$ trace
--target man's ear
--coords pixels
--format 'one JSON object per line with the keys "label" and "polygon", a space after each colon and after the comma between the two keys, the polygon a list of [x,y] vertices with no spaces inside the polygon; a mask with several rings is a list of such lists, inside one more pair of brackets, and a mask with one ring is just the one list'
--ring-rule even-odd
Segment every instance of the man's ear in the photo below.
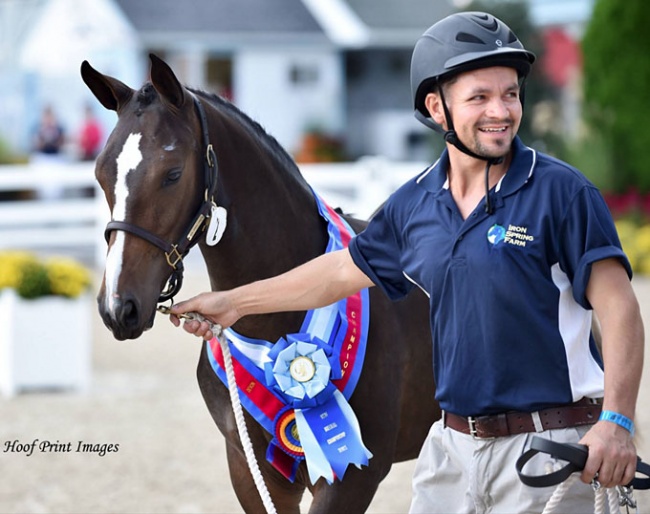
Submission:
{"label": "man's ear", "polygon": [[446,118],[444,113],[444,109],[442,103],[442,98],[440,94],[436,92],[431,92],[426,95],[424,103],[426,108],[430,115],[432,120],[446,129]]}

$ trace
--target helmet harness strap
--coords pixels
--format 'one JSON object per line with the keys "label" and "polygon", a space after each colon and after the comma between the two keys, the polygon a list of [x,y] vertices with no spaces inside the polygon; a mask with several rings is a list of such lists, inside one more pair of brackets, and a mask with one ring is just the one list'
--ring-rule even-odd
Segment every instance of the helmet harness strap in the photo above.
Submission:
{"label": "helmet harness strap", "polygon": [[453,145],[465,154],[477,159],[486,161],[485,174],[485,210],[488,214],[492,214],[493,210],[493,206],[490,200],[489,189],[489,170],[492,165],[500,164],[504,161],[504,157],[487,157],[476,154],[465,145],[459,138],[453,126],[453,121],[445,100],[442,86],[438,84],[438,90],[443,107],[448,129],[444,134],[445,141]]}

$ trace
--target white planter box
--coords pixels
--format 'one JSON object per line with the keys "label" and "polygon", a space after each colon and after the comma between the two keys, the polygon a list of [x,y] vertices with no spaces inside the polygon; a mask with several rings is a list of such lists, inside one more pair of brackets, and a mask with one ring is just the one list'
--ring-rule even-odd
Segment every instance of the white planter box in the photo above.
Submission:
{"label": "white planter box", "polygon": [[91,371],[91,301],[88,295],[73,299],[52,296],[31,300],[22,299],[13,290],[5,289],[0,292],[0,392],[10,397],[21,391],[33,389],[67,389],[86,390],[89,384]]}

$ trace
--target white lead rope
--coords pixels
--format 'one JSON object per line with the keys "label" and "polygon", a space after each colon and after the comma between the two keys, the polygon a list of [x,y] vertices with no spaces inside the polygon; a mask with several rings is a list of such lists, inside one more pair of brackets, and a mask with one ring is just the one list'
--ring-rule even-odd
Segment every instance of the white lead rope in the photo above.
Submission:
{"label": "white lead rope", "polygon": [[[592,484],[595,493],[594,508],[594,514],[605,514],[605,496],[607,496],[607,500],[609,504],[609,514],[620,513],[620,506],[630,506],[636,509],[636,503],[631,504],[626,502],[632,499],[627,497],[621,498],[620,494],[625,494],[615,488],[603,488],[595,480]],[[578,478],[578,473],[574,473],[557,487],[548,501],[541,514],[551,514],[556,511],[566,493]]]}
{"label": "white lead rope", "polygon": [[554,512],[560,503],[562,499],[568,490],[573,484],[577,478],[577,474],[573,474],[563,482],[557,486],[541,514],[550,514]]}
{"label": "white lead rope", "polygon": [[[192,312],[176,315],[180,318],[202,322],[204,321],[208,323],[213,334],[218,340],[222,350],[224,362],[231,402],[239,435],[245,454],[250,471],[265,508],[267,514],[276,514],[276,510],[258,465],[247,429],[242,408],[233,368],[232,359],[227,340],[220,325],[212,323],[203,316],[197,313]],[[158,311],[164,314],[170,314],[170,308],[165,306],[159,306]]]}

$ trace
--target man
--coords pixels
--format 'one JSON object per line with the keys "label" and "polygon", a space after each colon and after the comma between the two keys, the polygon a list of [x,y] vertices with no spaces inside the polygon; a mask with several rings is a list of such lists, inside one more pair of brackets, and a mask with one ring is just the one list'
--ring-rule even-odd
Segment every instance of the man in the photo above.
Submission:
{"label": "man", "polygon": [[[365,230],[351,241],[349,248],[322,256],[283,275],[224,292],[205,293],[175,306],[173,313],[196,311],[226,328],[244,315],[314,308],[333,302],[362,288],[379,285],[391,299],[399,299],[417,285],[429,296],[437,397],[446,414],[433,425],[416,465],[411,512],[541,512],[552,491],[523,486],[516,475],[515,463],[533,433],[560,442],[580,442],[589,446],[589,458],[580,479],[588,484],[595,476],[604,488],[627,483],[633,478],[637,455],[632,441],[633,419],[642,368],[644,333],[637,301],[630,284],[631,268],[621,248],[609,211],[597,189],[573,167],[526,147],[516,135],[522,116],[522,85],[535,58],[502,21],[484,13],[462,13],[449,16],[431,27],[415,45],[411,74],[416,118],[445,134],[446,148],[437,163],[395,192]],[[594,508],[592,488],[577,481],[562,505],[562,512],[585,512]],[[601,323],[604,369],[595,349],[590,327],[592,309]],[[185,330],[207,339],[213,337],[208,323],[185,322]]]}

